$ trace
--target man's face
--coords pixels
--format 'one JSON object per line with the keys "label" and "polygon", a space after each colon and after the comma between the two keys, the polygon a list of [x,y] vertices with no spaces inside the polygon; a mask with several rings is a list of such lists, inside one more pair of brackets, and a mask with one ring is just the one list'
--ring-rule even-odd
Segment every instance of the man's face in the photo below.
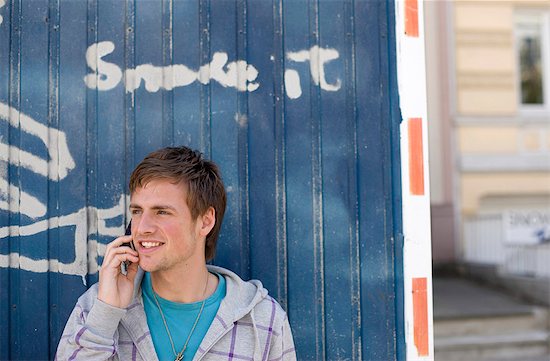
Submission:
{"label": "man's face", "polygon": [[174,184],[167,180],[162,179],[151,181],[143,187],[135,189],[131,196],[130,210],[132,215],[132,233],[135,247],[139,254],[139,266],[147,272],[165,271],[193,266],[205,263],[204,256],[204,244],[205,240],[202,217],[200,215],[196,220],[192,219],[191,213],[186,201],[187,195],[187,187],[180,183]]}

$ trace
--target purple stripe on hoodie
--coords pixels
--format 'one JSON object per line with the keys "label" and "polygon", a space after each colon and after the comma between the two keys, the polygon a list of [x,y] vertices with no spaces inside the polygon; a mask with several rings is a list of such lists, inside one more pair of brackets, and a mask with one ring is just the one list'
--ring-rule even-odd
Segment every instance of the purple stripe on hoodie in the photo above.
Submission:
{"label": "purple stripe on hoodie", "polygon": [[143,339],[150,335],[150,331],[146,331],[148,332],[145,332],[142,336],[137,339],[136,343],[140,343]]}
{"label": "purple stripe on hoodie", "polygon": [[82,347],[82,345],[80,343],[80,339],[82,335],[87,329],[86,327],[82,327],[80,331],[77,334],[75,338],[75,342],[78,346]]}
{"label": "purple stripe on hoodie", "polygon": [[68,361],[71,361],[75,359],[78,353],[82,348],[83,347],[79,347],[79,348],[75,350],[71,356],[69,357]]}
{"label": "purple stripe on hoodie", "polygon": [[235,321],[233,331],[232,329],[231,343],[229,355],[229,360],[232,360],[234,356],[234,350],[236,338],[237,328],[238,327],[237,322],[236,323]]}
{"label": "purple stripe on hoodie", "polygon": [[80,310],[79,315],[80,318],[83,323],[85,323],[85,318],[86,316],[89,312],[89,310],[86,310],[84,309],[79,305],[78,304],[74,307],[77,308]]}
{"label": "purple stripe on hoodie", "polygon": [[[269,328],[270,327],[260,325],[256,325],[256,328],[266,331],[271,331],[275,336],[279,336],[280,334],[274,330]],[[238,324],[243,326],[254,327],[254,324],[250,322],[237,321]]]}
{"label": "purple stripe on hoodie", "polygon": [[226,324],[223,320],[219,315],[216,315],[215,318],[216,319],[221,323],[224,329],[227,329],[227,325]]}
{"label": "purple stripe on hoodie", "polygon": [[[82,336],[87,329],[86,327],[82,327],[80,331],[77,334],[75,338],[75,342],[79,347],[71,356],[68,361],[71,361],[75,359],[78,352],[84,347],[80,344],[80,340]],[[111,352],[111,355],[113,355],[117,352],[114,346],[87,346],[87,348],[96,351],[107,351]]]}
{"label": "purple stripe on hoodie", "polygon": [[234,359],[250,361],[251,361],[255,360],[251,357],[240,355],[224,352],[210,350],[209,353],[226,357],[230,357],[230,359],[234,358]]}
{"label": "purple stripe on hoodie", "polygon": [[139,302],[135,302],[137,303],[132,304],[126,308],[128,309],[126,310],[130,310],[134,308],[139,306],[140,304]]}
{"label": "purple stripe on hoodie", "polygon": [[[116,350],[114,346],[87,346],[86,348],[91,350],[98,351],[111,352],[111,353],[113,356],[116,352]],[[83,346],[79,347],[82,348],[83,348]]]}
{"label": "purple stripe on hoodie", "polygon": [[268,352],[271,340],[273,323],[274,321],[276,310],[276,306],[275,301],[271,297],[270,300],[272,304],[271,316],[270,321],[270,325],[268,329],[268,334],[265,347],[264,352],[262,359],[262,360],[266,360],[268,355]]}

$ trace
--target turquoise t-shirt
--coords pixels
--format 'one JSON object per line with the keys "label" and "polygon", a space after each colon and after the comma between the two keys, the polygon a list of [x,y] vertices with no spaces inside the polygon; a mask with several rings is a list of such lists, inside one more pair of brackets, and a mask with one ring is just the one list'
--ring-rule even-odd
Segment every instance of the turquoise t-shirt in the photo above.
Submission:
{"label": "turquoise t-shirt", "polygon": [[[185,342],[201,308],[202,301],[194,303],[182,303],[174,302],[164,299],[157,295],[158,301],[161,307],[167,323],[177,354],[181,351]],[[152,287],[150,274],[146,271],[142,285],[144,307],[155,350],[160,361],[168,360],[173,361],[175,358],[166,329],[152,293]],[[198,323],[190,339],[184,354],[184,361],[192,360],[199,346],[207,332],[213,320],[226,293],[226,284],[223,276],[217,274],[219,281],[217,289],[206,301]]]}

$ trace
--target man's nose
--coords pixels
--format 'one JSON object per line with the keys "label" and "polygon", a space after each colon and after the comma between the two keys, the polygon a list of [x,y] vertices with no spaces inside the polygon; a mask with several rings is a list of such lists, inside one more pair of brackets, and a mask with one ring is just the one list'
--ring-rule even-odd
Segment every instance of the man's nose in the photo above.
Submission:
{"label": "man's nose", "polygon": [[147,212],[143,212],[140,216],[136,223],[135,234],[140,235],[145,235],[153,233],[155,228],[154,222],[152,218]]}

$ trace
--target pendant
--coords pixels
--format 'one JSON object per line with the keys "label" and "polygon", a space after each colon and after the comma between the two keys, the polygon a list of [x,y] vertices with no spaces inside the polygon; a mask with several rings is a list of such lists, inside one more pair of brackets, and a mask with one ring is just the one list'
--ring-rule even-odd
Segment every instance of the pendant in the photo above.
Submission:
{"label": "pendant", "polygon": [[183,355],[184,357],[183,353],[179,353],[181,354],[178,354],[175,360],[176,361],[182,361],[183,359]]}

